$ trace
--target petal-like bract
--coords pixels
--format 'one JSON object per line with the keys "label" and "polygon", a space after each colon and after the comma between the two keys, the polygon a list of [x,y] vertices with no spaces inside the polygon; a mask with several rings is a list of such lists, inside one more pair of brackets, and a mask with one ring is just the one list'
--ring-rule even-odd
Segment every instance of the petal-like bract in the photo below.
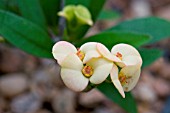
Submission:
{"label": "petal-like bract", "polygon": [[61,77],[63,81],[66,85],[66,86],[75,91],[81,91],[85,89],[88,84],[88,80],[89,81],[82,73],[83,64],[82,62],[76,54],[69,54],[63,61],[61,64]]}
{"label": "petal-like bract", "polygon": [[113,56],[110,52],[103,44],[99,43],[97,45],[97,49],[98,51],[101,55],[109,60],[117,62],[121,62],[121,60],[114,55]]}
{"label": "petal-like bract", "polygon": [[76,53],[77,51],[78,50],[74,47],[75,46],[70,43],[65,41],[62,41],[58,42],[54,45],[52,49],[52,53],[54,57],[58,62],[60,65],[61,63],[66,56],[71,53]]}
{"label": "petal-like bract", "polygon": [[93,59],[86,63],[88,64],[85,65],[89,65],[93,67],[94,71],[93,75],[90,77],[90,82],[94,84],[99,84],[106,80],[106,79],[108,76],[112,68],[113,63],[103,58],[95,58]]}
{"label": "petal-like bract", "polygon": [[118,44],[114,46],[113,47],[111,51],[112,54],[116,55],[118,52],[122,54],[122,56],[132,55],[133,56],[140,56],[139,52],[132,46],[127,44]]}
{"label": "petal-like bract", "polygon": [[122,68],[120,72],[120,74],[124,75],[126,77],[125,81],[126,80],[124,84],[122,84],[124,91],[128,92],[129,91],[133,89],[137,83],[139,79],[141,71],[142,70],[138,67],[140,66],[127,66],[123,68]]}
{"label": "petal-like bract", "polygon": [[118,68],[114,63],[112,69],[110,73],[111,79],[113,83],[118,90],[120,94],[121,94],[123,98],[125,98],[125,94],[122,86],[119,80],[118,75]]}
{"label": "petal-like bract", "polygon": [[80,49],[84,54],[85,52],[85,56],[83,62],[84,63],[85,63],[92,59],[93,58],[97,58],[101,56],[98,52],[97,49],[96,45],[97,47],[97,43],[95,42],[89,42],[84,44],[80,47]]}
{"label": "petal-like bract", "polygon": [[71,89],[75,91],[82,91],[87,87],[89,80],[85,77],[84,76],[81,72],[81,71],[74,70],[72,69],[62,68],[61,71],[61,77],[66,86]]}
{"label": "petal-like bract", "polygon": [[70,69],[77,70],[81,71],[83,67],[83,63],[82,62],[76,54],[70,54],[68,55],[67,55],[63,61],[62,63],[61,61],[61,66],[62,68],[66,68]]}
{"label": "petal-like bract", "polygon": [[130,45],[126,44],[118,44],[114,46],[113,47],[111,51],[112,54],[118,56],[116,57],[120,59],[120,61],[116,62],[118,61],[115,61],[118,66],[122,68],[129,65],[136,65],[138,62],[141,66],[142,65],[142,61],[141,57],[139,53],[135,48]]}
{"label": "petal-like bract", "polygon": [[141,57],[137,56],[136,56],[128,55],[130,56],[125,56],[122,61],[122,63],[123,61],[126,66],[130,66],[137,65],[141,67],[142,63],[142,61]]}

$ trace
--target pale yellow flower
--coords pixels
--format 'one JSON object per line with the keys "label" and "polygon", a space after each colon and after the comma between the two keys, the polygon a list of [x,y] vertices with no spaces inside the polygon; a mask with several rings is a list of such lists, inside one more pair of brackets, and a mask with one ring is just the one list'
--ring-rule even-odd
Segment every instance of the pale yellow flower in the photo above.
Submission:
{"label": "pale yellow flower", "polygon": [[[112,47],[111,54],[107,48],[103,48],[101,44],[98,44],[97,48],[101,55],[109,60],[114,62],[113,67],[110,73],[111,79],[113,83],[123,97],[125,97],[124,91],[126,92],[132,90],[135,86],[139,78],[141,70],[142,60],[142,59],[138,51],[133,47],[127,44],[118,44]],[[122,69],[119,71],[117,66],[114,64],[116,64]]]}
{"label": "pale yellow flower", "polygon": [[60,41],[53,46],[53,50],[52,51],[54,57],[58,62],[61,67],[61,77],[66,86],[71,89],[75,91],[81,91],[85,90],[89,83],[89,82],[93,84],[99,84],[103,82],[108,76],[113,66],[113,63],[110,61],[102,57],[102,56],[97,50],[97,44],[99,43],[92,42],[86,43],[83,45],[77,50],[76,49],[72,44],[64,41]]}

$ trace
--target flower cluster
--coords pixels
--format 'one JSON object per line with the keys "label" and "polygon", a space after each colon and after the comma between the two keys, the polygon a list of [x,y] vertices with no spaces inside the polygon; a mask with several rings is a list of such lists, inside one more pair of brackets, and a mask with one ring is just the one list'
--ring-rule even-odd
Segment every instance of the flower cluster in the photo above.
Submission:
{"label": "flower cluster", "polygon": [[127,44],[118,44],[112,47],[111,53],[103,44],[95,42],[89,42],[84,44],[78,49],[75,48],[75,46],[68,42],[64,41],[61,41],[56,43],[53,47],[52,52],[54,57],[58,62],[58,63],[61,67],[61,77],[66,86],[71,89],[75,91],[82,91],[86,89],[89,83],[91,83],[97,85],[105,81],[106,79],[109,75],[110,73],[111,80],[122,96],[124,99],[125,97],[125,92],[132,90],[136,84],[139,78],[141,69],[142,61],[141,57],[138,51],[133,47]]}

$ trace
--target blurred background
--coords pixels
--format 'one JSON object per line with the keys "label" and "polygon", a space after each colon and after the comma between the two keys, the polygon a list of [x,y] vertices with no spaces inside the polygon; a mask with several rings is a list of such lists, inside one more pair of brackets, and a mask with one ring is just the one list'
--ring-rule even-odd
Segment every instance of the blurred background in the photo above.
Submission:
{"label": "blurred background", "polygon": [[[47,59],[43,59],[32,56],[8,44],[4,43],[0,43],[0,113],[126,113],[124,110],[105,97],[105,96],[96,89],[93,90],[87,93],[76,93],[68,89],[63,83],[60,77],[60,67],[56,63],[56,61]],[[164,55],[160,58],[156,60],[153,64],[143,69],[140,79],[137,85],[132,92],[134,95],[139,113],[170,113],[170,39],[167,39],[153,45],[149,45],[155,47],[160,48],[164,51]],[[110,18],[112,19],[106,21],[104,17],[100,13],[100,19],[89,31],[87,35],[92,35],[97,33],[104,29],[115,25],[119,22],[124,20],[141,17],[152,16],[152,15],[164,18],[170,21],[170,0],[107,0],[104,9],[108,9],[113,11]]]}

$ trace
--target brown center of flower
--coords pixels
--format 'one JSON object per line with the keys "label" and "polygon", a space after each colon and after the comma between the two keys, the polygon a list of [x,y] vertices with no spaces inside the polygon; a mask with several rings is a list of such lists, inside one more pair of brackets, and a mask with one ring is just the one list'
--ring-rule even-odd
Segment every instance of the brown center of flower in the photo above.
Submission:
{"label": "brown center of flower", "polygon": [[132,77],[129,77],[120,72],[119,75],[119,80],[122,86],[124,86],[124,85],[129,83]]}
{"label": "brown center of flower", "polygon": [[76,53],[78,57],[79,57],[82,62],[83,60],[85,55],[79,48],[77,52],[78,53]]}
{"label": "brown center of flower", "polygon": [[84,66],[84,68],[82,70],[83,75],[88,78],[92,76],[93,72],[93,68],[90,66]]}
{"label": "brown center of flower", "polygon": [[121,61],[122,59],[122,54],[119,52],[117,52],[116,57],[118,57]]}

